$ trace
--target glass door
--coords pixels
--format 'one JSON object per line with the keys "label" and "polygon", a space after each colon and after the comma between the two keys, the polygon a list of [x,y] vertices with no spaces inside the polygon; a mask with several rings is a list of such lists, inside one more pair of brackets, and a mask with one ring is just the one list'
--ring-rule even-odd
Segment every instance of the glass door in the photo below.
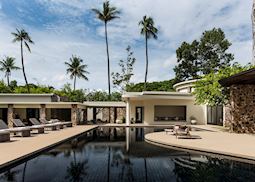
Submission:
{"label": "glass door", "polygon": [[135,119],[136,123],[143,123],[143,118],[144,108],[142,107],[136,107],[136,118]]}

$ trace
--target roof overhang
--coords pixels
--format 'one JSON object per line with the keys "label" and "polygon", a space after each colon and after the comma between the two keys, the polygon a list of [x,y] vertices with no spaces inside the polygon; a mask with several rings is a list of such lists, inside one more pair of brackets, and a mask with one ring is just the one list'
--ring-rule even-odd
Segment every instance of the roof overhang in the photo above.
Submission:
{"label": "roof overhang", "polygon": [[196,79],[192,80],[189,80],[177,83],[178,84],[173,85],[173,87],[174,89],[179,88],[186,87],[188,85],[193,85],[200,79]]}
{"label": "roof overhang", "polygon": [[53,93],[47,94],[25,94],[11,93],[1,93],[0,96],[1,97],[15,96],[22,97],[28,97],[26,96],[33,97],[39,97],[37,96],[44,97],[50,97],[55,95]]}
{"label": "roof overhang", "polygon": [[247,70],[231,76],[230,77],[219,80],[219,82],[222,86],[227,87],[228,87],[235,84],[255,84],[255,68],[254,68]]}
{"label": "roof overhang", "polygon": [[13,105],[14,108],[40,108],[42,104],[46,106],[46,108],[61,108],[59,109],[66,108],[72,108],[73,105],[76,105],[78,109],[79,108],[84,109],[87,107],[83,104],[78,102],[0,102],[0,108],[8,108],[8,105]]}
{"label": "roof overhang", "polygon": [[95,107],[99,108],[102,107],[100,108],[113,107],[126,107],[126,106],[125,102],[111,102],[101,101],[103,102],[95,101],[94,102],[92,101],[88,102],[84,102],[83,104],[88,107]]}
{"label": "roof overhang", "polygon": [[165,99],[188,100],[194,100],[194,96],[193,95],[189,93],[175,92],[155,92],[147,91],[145,92],[127,92],[122,95],[123,100],[129,100],[127,99],[134,100],[148,100],[161,99]]}

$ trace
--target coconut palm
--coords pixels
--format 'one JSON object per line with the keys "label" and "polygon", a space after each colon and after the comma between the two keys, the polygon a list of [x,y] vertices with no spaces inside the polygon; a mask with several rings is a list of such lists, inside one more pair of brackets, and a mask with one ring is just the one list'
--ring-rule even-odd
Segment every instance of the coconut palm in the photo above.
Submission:
{"label": "coconut palm", "polygon": [[11,57],[9,57],[7,56],[6,58],[1,61],[0,62],[0,71],[6,72],[5,73],[5,77],[7,78],[7,82],[8,86],[10,85],[9,78],[11,74],[12,69],[13,70],[16,70],[21,69],[19,67],[15,66],[15,58]]}
{"label": "coconut palm", "polygon": [[14,37],[13,41],[14,43],[16,42],[20,42],[21,53],[21,57],[22,67],[23,74],[25,81],[28,92],[30,92],[30,91],[27,79],[25,72],[24,62],[23,49],[23,42],[27,48],[30,53],[31,51],[31,50],[29,46],[29,44],[34,44],[34,43],[28,33],[23,29],[19,30],[20,29],[16,29],[16,32],[11,33]]}
{"label": "coconut palm", "polygon": [[109,55],[108,40],[107,27],[107,23],[114,19],[119,18],[117,15],[121,13],[116,9],[118,8],[110,6],[109,1],[105,1],[103,4],[103,9],[102,11],[98,9],[92,9],[92,11],[94,11],[98,19],[104,22],[105,29],[105,33],[106,49],[107,55],[108,73],[108,89],[109,99],[111,94],[110,76],[110,60]]}
{"label": "coconut palm", "polygon": [[82,64],[83,62],[83,61],[80,57],[74,56],[72,56],[69,61],[70,62],[65,62],[65,63],[67,66],[67,74],[70,74],[70,78],[73,79],[74,79],[74,86],[73,90],[75,91],[76,85],[76,80],[77,76],[79,78],[83,78],[84,80],[88,80],[88,77],[86,75],[90,73],[86,70],[88,66],[86,64]]}
{"label": "coconut palm", "polygon": [[157,34],[158,30],[155,26],[154,28],[154,22],[152,18],[145,15],[141,21],[139,23],[139,27],[140,25],[141,29],[140,33],[145,36],[146,55],[146,64],[145,77],[144,88],[144,92],[146,89],[147,78],[148,70],[148,39],[152,38],[157,39]]}

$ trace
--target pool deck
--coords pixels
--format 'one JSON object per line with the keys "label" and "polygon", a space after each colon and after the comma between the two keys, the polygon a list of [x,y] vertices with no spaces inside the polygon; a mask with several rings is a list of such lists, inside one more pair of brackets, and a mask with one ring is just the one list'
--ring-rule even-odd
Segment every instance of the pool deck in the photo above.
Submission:
{"label": "pool deck", "polygon": [[56,131],[47,131],[46,130],[44,134],[34,134],[33,133],[31,137],[11,137],[11,142],[0,143],[0,169],[23,159],[32,155],[35,155],[40,152],[44,150],[48,149],[61,143],[69,139],[77,136],[98,127],[97,125],[79,125],[81,126],[69,127],[71,128],[66,128]]}
{"label": "pool deck", "polygon": [[242,159],[243,162],[250,162],[255,163],[255,135],[241,134],[230,133],[226,131],[221,127],[207,126],[197,126],[197,128],[204,129],[203,131],[192,131],[191,134],[196,135],[201,137],[201,139],[177,139],[174,135],[168,134],[165,132],[156,132],[145,135],[145,141],[146,141],[152,144],[158,145],[163,147],[172,148],[180,150],[192,151],[204,153],[209,153],[217,155],[223,155],[227,157],[237,158]]}

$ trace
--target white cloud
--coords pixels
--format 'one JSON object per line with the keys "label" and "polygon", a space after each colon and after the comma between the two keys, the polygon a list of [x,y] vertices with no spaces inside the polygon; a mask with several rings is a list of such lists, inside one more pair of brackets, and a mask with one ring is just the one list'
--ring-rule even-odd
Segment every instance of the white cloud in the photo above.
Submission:
{"label": "white cloud", "polygon": [[[139,33],[138,21],[146,14],[153,17],[157,26],[159,27],[159,38],[157,41],[149,40],[149,73],[148,77],[149,81],[169,79],[174,75],[172,69],[176,64],[176,60],[175,51],[180,45],[182,41],[191,41],[198,38],[204,30],[216,27],[221,27],[226,33],[227,38],[233,43],[230,51],[235,54],[235,61],[245,64],[251,60],[251,22],[250,18],[252,1],[228,0],[189,0],[162,0],[158,1],[150,0],[111,0],[110,2],[120,9],[122,13],[120,18],[109,23],[109,36],[111,64],[111,70],[116,72],[118,60],[126,58],[125,48],[130,43],[137,59],[134,70],[135,75],[131,81],[140,82],[144,80],[145,59],[144,52],[144,39]],[[77,84],[79,88],[90,88],[103,89],[107,88],[107,69],[104,36],[104,26],[98,26],[98,22],[94,22],[95,18],[89,14],[91,8],[101,8],[103,0],[36,0],[53,16],[61,16],[60,20],[56,22],[46,22],[40,28],[27,25],[3,15],[0,7],[0,56],[9,55],[16,57],[16,62],[20,65],[19,45],[11,43],[12,38],[10,32],[14,31],[16,27],[24,26],[30,33],[35,42],[31,47],[32,53],[25,52],[25,59],[26,69],[29,81],[38,82],[55,86],[60,87],[67,82],[72,83],[65,74],[65,67],[64,63],[73,54],[80,55],[89,66],[89,82],[80,79]],[[15,71],[12,76],[13,79],[17,79],[20,83],[24,83],[21,71]]]}
{"label": "white cloud", "polygon": [[171,56],[164,61],[163,66],[165,68],[169,68],[174,65],[176,65],[177,61],[176,55],[175,54]]}

